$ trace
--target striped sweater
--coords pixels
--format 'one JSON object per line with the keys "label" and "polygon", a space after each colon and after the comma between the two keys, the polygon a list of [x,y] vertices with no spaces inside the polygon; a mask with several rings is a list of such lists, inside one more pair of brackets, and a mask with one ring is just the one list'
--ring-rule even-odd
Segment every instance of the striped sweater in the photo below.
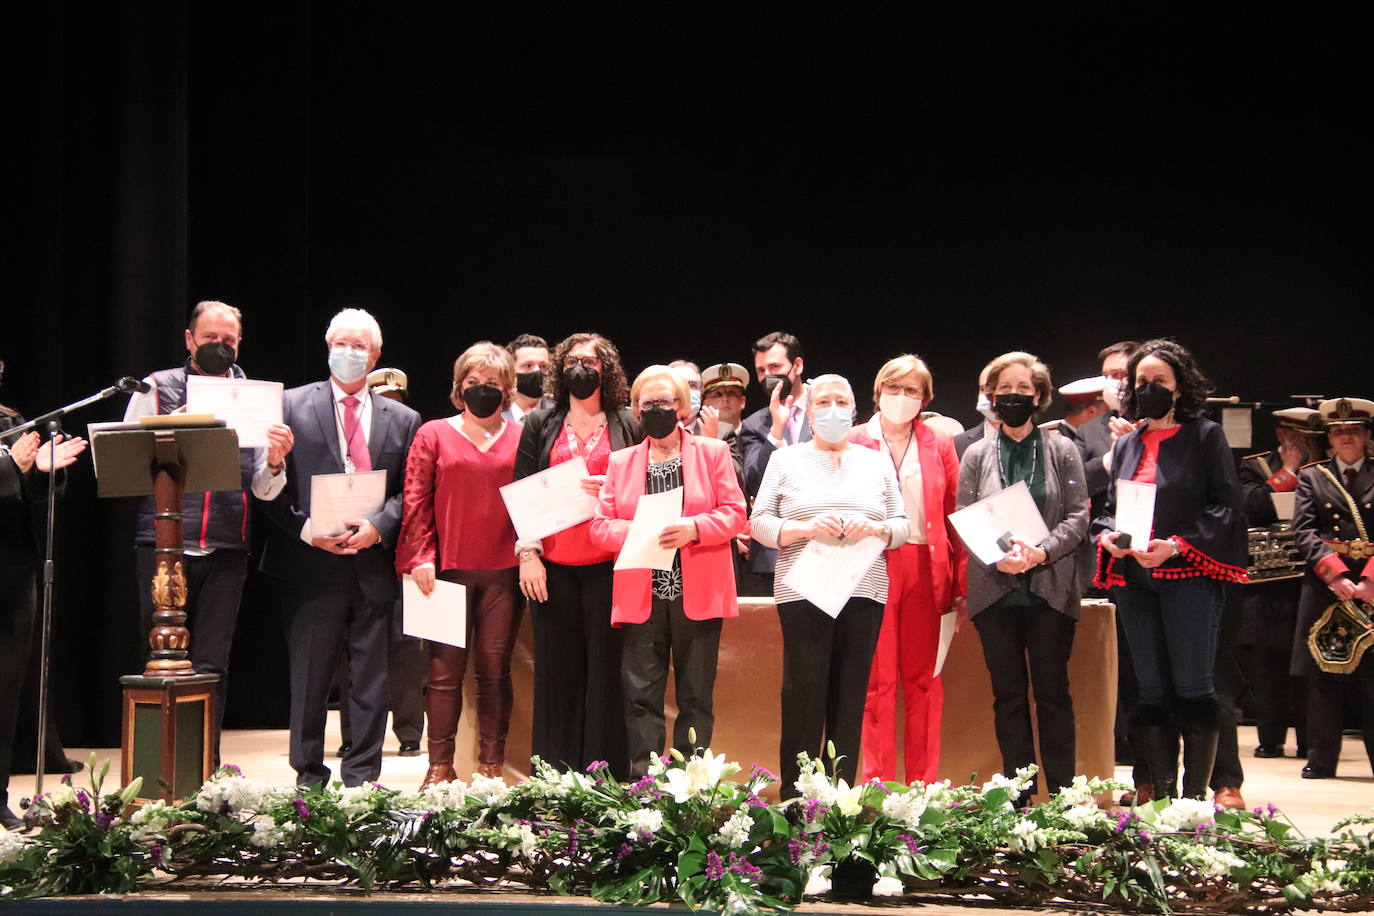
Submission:
{"label": "striped sweater", "polygon": [[[803,521],[828,513],[856,515],[887,522],[891,529],[890,548],[907,542],[910,526],[891,461],[880,452],[853,446],[843,449],[841,466],[835,467],[830,453],[808,442],[776,450],[770,459],[754,503],[751,525],[753,539],[764,546],[777,547],[784,521]],[[780,548],[774,579],[774,598],[779,603],[804,599],[783,582],[807,540],[802,539]],[[860,583],[854,595],[885,603],[887,595],[886,557],[880,556]]]}

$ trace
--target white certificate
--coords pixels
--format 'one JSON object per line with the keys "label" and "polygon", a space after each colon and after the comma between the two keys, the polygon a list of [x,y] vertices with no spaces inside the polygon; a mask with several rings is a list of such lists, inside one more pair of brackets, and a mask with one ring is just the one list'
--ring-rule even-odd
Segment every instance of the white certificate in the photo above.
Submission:
{"label": "white certificate", "polygon": [[1270,496],[1278,519],[1286,521],[1293,519],[1295,509],[1295,492],[1272,492]]}
{"label": "white certificate", "polygon": [[887,545],[881,538],[870,536],[857,540],[824,537],[811,539],[797,557],[784,580],[785,584],[830,616],[836,618],[853,595],[859,584]]}
{"label": "white certificate", "polygon": [[1152,536],[1156,485],[1151,483],[1143,483],[1124,480],[1116,480],[1116,506],[1115,523],[1117,531],[1131,535],[1131,549],[1144,552]]}
{"label": "white certificate", "polygon": [[466,649],[466,588],[460,584],[437,579],[431,595],[425,596],[411,576],[407,573],[402,579],[403,613],[403,634]]}
{"label": "white certificate", "polygon": [[665,527],[678,521],[682,514],[683,489],[679,487],[665,492],[645,495],[640,497],[624,543],[614,563],[614,569],[645,569],[668,570],[672,568],[676,548],[664,548],[659,545],[659,536]]}
{"label": "white certificate", "polygon": [[948,654],[949,647],[955,634],[956,618],[956,612],[950,610],[941,616],[938,647],[933,676],[938,677],[941,673]]}
{"label": "white certificate", "polygon": [[283,384],[278,382],[188,375],[187,381],[186,413],[191,414],[212,414],[237,432],[240,448],[268,447],[267,427],[282,423]]}
{"label": "white certificate", "polygon": [[386,500],[386,470],[375,470],[363,472],[315,475],[311,477],[311,533],[315,536],[331,537],[345,534],[347,520],[365,519],[380,512]]}
{"label": "white certificate", "polygon": [[1049,537],[1049,531],[1025,481],[1018,482],[951,514],[949,518],[966,546],[985,565],[994,565],[1009,552],[996,544],[998,539],[1009,532],[1012,537],[1031,545],[1038,545]]}
{"label": "white certificate", "polygon": [[1222,427],[1229,446],[1235,449],[1247,449],[1251,447],[1252,437],[1252,408],[1223,408],[1221,412],[1222,418]]}
{"label": "white certificate", "polygon": [[570,460],[551,467],[543,471],[501,487],[500,491],[519,540],[523,543],[535,541],[588,520],[595,514],[596,498],[582,489],[581,480],[589,474],[582,456],[575,456]]}

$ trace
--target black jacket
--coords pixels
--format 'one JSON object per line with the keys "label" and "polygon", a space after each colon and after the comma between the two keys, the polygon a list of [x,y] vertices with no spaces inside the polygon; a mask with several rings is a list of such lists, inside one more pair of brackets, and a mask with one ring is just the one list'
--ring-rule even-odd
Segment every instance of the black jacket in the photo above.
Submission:
{"label": "black jacket", "polygon": [[[556,438],[561,433],[568,412],[567,408],[554,407],[535,410],[525,417],[514,470],[514,478],[518,480],[547,469],[552,448]],[[644,437],[643,428],[627,408],[606,411],[607,427],[612,451],[638,444]]]}

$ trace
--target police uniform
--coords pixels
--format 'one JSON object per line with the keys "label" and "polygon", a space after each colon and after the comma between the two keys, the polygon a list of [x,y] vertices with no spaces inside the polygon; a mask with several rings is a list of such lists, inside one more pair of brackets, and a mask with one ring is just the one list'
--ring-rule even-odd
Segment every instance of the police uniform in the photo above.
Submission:
{"label": "police uniform", "polygon": [[[1301,679],[1274,675],[1286,668],[1292,652],[1302,582],[1298,578],[1259,579],[1232,591],[1237,620],[1236,642],[1245,649],[1246,675],[1254,694],[1258,745],[1253,753],[1257,757],[1283,757],[1288,724],[1294,724],[1298,756],[1304,755],[1306,746],[1305,707],[1305,682]],[[1299,475],[1285,469],[1282,454],[1276,449],[1243,457],[1238,471],[1247,523],[1250,527],[1265,527],[1280,522],[1272,495],[1296,491]],[[1322,454],[1317,440],[1325,434],[1318,410],[1306,407],[1293,407],[1272,412],[1280,427],[1312,437],[1311,455]]]}
{"label": "police uniform", "polygon": [[[1369,758],[1374,762],[1374,662],[1367,656],[1352,674],[1325,673],[1316,666],[1307,644],[1308,631],[1335,598],[1329,584],[1341,576],[1356,581],[1374,575],[1374,462],[1362,456],[1357,467],[1345,467],[1336,457],[1302,467],[1296,489],[1294,523],[1298,546],[1308,569],[1303,579],[1291,673],[1308,678],[1308,759],[1301,775],[1307,778],[1334,777],[1339,759],[1345,690],[1358,687],[1364,716],[1364,741]],[[1367,426],[1374,415],[1374,401],[1341,398],[1324,401],[1319,407],[1327,427],[1349,423]]]}

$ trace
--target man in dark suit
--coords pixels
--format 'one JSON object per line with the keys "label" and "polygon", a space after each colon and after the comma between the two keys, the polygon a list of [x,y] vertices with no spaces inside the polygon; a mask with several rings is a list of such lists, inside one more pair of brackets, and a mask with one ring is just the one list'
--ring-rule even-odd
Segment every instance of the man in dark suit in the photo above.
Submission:
{"label": "man in dark suit", "polygon": [[[812,432],[806,414],[808,387],[802,382],[804,366],[801,342],[788,332],[772,332],[756,341],[754,361],[756,378],[769,394],[769,404],[742,420],[739,436],[744,458],[745,493],[752,502],[773,452],[782,447],[811,440]],[[776,550],[754,543],[749,548],[748,571],[756,577],[766,577],[767,595],[772,593],[772,576],[776,561]]]}
{"label": "man in dark suit", "polygon": [[987,378],[991,362],[981,370],[978,382],[978,391],[977,410],[983,418],[983,422],[953,437],[956,454],[961,460],[965,451],[974,443],[980,440],[985,436],[1000,429],[1000,422],[996,419],[991,407],[990,394],[987,390]]}
{"label": "man in dark suit", "polygon": [[[397,401],[369,394],[365,378],[380,358],[382,334],[373,316],[359,309],[345,309],[333,317],[325,336],[331,378],[286,391],[283,417],[294,433],[294,447],[287,459],[287,484],[278,498],[263,504],[276,524],[264,551],[261,570],[282,580],[290,668],[290,761],[301,785],[328,782],[331,772],[323,763],[327,696],[341,646],[347,652],[351,683],[345,700],[350,706],[353,745],[342,761],[342,778],[347,787],[378,779],[389,704],[388,669],[390,618],[399,591],[393,553],[402,515],[402,493],[406,456],[421,419],[415,411]],[[343,519],[344,531],[316,531],[311,516],[311,479],[316,475],[377,471],[386,471],[385,502],[370,518]]]}

